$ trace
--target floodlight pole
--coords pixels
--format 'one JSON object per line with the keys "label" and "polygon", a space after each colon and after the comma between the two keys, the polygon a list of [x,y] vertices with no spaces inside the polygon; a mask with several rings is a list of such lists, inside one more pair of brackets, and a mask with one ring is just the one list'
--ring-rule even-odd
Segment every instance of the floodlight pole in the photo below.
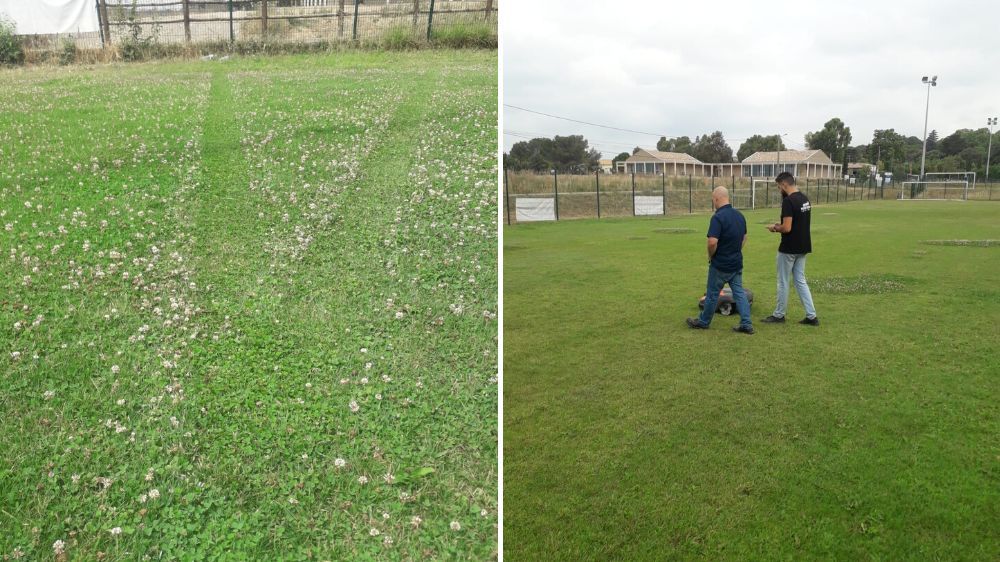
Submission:
{"label": "floodlight pole", "polygon": [[929,95],[931,86],[936,86],[936,82],[937,76],[935,76],[929,80],[926,76],[921,79],[923,83],[927,84],[927,98],[925,110],[925,122],[923,140],[922,156],[921,161],[920,181],[924,181],[927,134],[927,128],[929,113]]}
{"label": "floodlight pole", "polygon": [[989,185],[990,179],[990,158],[991,154],[992,134],[992,126],[997,124],[997,117],[989,118],[988,117],[989,137],[988,150],[987,154],[986,169],[986,180]]}

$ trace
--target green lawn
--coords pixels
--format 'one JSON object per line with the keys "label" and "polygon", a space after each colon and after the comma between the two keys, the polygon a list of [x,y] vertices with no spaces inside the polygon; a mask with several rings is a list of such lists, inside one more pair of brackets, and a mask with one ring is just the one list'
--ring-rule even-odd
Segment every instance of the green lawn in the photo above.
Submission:
{"label": "green lawn", "polygon": [[355,52],[328,55],[0,71],[0,341],[0,556],[36,560],[262,560],[489,559],[497,551],[497,207],[496,186],[497,56],[495,51],[425,51],[399,54]]}
{"label": "green lawn", "polygon": [[[709,215],[648,219],[589,220],[504,227],[504,545],[507,560],[998,560],[1000,548],[1000,203],[879,201],[814,206],[813,248],[807,269],[822,326],[760,324],[774,307],[777,236],[764,229],[777,218],[775,209],[745,212],[751,236],[745,251],[744,284],[756,292],[754,336],[732,333],[739,317],[718,317],[707,332],[686,328],[684,318],[695,315],[706,277],[705,238]],[[922,240],[994,240],[981,246],[926,244]],[[796,321],[805,315],[793,290],[788,315]]]}

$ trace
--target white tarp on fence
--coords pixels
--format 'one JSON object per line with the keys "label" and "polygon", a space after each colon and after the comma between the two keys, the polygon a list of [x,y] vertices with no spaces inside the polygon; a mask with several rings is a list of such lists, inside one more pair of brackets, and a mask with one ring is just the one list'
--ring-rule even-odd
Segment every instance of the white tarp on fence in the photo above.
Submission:
{"label": "white tarp on fence", "polygon": [[554,202],[554,198],[528,198],[518,197],[516,200],[516,220],[519,222],[544,221],[555,220]]}
{"label": "white tarp on fence", "polygon": [[0,16],[12,20],[16,26],[16,33],[21,35],[36,34],[62,34],[84,32],[95,32],[100,29],[95,0],[0,0]]}
{"label": "white tarp on fence", "polygon": [[660,196],[635,196],[635,215],[664,215],[663,202],[663,198]]}

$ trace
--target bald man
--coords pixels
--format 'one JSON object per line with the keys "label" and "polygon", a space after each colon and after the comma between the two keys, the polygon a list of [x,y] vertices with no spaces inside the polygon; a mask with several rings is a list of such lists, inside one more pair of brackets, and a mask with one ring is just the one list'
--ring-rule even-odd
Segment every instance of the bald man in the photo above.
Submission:
{"label": "bald man", "polygon": [[747,238],[746,221],[742,214],[731,206],[727,188],[719,186],[712,191],[713,208],[716,210],[711,219],[707,235],[707,248],[709,260],[709,267],[704,308],[698,318],[686,318],[687,325],[693,329],[707,329],[715,314],[720,291],[728,283],[732,291],[733,299],[741,318],[739,326],[733,328],[734,331],[749,334],[754,334],[750,313],[750,306],[742,285],[742,271],[743,265],[742,250]]}

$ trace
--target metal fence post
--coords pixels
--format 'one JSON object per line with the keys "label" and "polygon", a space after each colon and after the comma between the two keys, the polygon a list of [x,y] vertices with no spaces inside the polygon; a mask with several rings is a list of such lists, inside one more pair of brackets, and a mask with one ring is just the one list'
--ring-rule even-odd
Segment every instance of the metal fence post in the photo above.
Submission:
{"label": "metal fence post", "polygon": [[599,178],[600,172],[596,170],[595,175],[595,179],[597,202],[597,217],[601,219],[600,202],[600,191]]}
{"label": "metal fence post", "polygon": [[493,0],[487,0],[487,2],[485,12],[485,20],[488,21],[493,8],[493,4],[494,4]]}
{"label": "metal fence post", "polygon": [[635,173],[633,172],[631,177],[632,189],[632,204],[633,216],[636,216],[636,212],[635,189]]}
{"label": "metal fence post", "polygon": [[228,0],[227,4],[228,4],[229,25],[230,31],[230,41],[231,43],[235,41],[234,25],[233,16],[233,5],[232,0]]}
{"label": "metal fence post", "polygon": [[693,213],[692,194],[693,187],[692,180],[692,176],[693,175],[689,174],[689,214]]}
{"label": "metal fence post", "polygon": [[554,204],[555,218],[558,222],[559,218],[558,195],[558,171],[554,169],[552,171],[554,179]]}
{"label": "metal fence post", "polygon": [[506,204],[506,212],[507,224],[511,225],[510,212],[509,182],[508,170],[505,166],[504,171],[504,184]]}
{"label": "metal fence post", "polygon": [[355,0],[354,5],[353,23],[352,40],[357,42],[358,22],[358,16],[360,0]]}
{"label": "metal fence post", "polygon": [[665,187],[665,170],[661,172],[661,184],[663,204],[662,203],[663,209],[663,215],[666,216],[667,214],[667,203]]}
{"label": "metal fence post", "polygon": [[432,25],[434,10],[434,0],[430,0],[429,13],[428,19],[427,34],[427,40],[430,41],[432,34]]}

